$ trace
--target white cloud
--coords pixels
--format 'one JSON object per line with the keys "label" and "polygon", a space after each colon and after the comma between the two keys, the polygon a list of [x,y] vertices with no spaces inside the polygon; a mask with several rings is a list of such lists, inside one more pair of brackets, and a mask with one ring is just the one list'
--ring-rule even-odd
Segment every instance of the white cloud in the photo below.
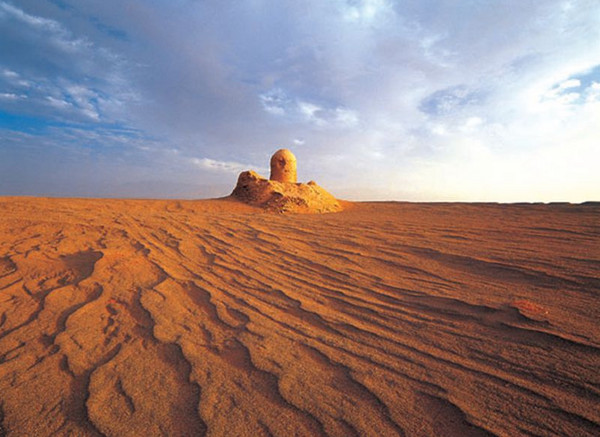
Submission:
{"label": "white cloud", "polygon": [[577,79],[569,79],[559,84],[558,88],[562,90],[572,88],[576,88],[580,86],[581,85],[581,81]]}
{"label": "white cloud", "polygon": [[346,20],[356,23],[370,23],[385,14],[392,12],[392,10],[389,4],[386,0],[344,0],[342,4],[343,15]]}
{"label": "white cloud", "polygon": [[66,26],[57,20],[40,16],[0,0],[0,38],[12,41],[3,54],[0,77],[0,89],[6,94],[20,96],[11,106],[11,110],[24,115],[66,122],[109,122],[118,119],[127,119],[130,113],[121,105],[124,98],[133,103],[131,87],[124,74],[126,67],[130,68],[122,56],[115,54],[110,50],[88,40],[86,36],[77,36]]}
{"label": "white cloud", "polygon": [[99,120],[100,118],[96,104],[93,102],[97,102],[100,100],[100,96],[95,92],[86,87],[79,85],[70,85],[65,88],[68,95],[75,103],[81,112],[91,119],[94,120]]}
{"label": "white cloud", "polygon": [[250,167],[246,165],[240,163],[228,161],[220,161],[207,158],[191,158],[191,162],[195,165],[205,170],[216,171],[230,173],[238,173],[242,171],[250,169]]}
{"label": "white cloud", "polygon": [[464,123],[464,124],[459,127],[459,130],[465,133],[471,133],[477,130],[477,128],[484,122],[481,118],[476,116],[472,116],[467,119]]}
{"label": "white cloud", "polygon": [[342,107],[325,108],[316,104],[303,101],[298,101],[298,108],[299,112],[305,120],[320,128],[350,128],[355,126],[359,123],[358,112]]}
{"label": "white cloud", "polygon": [[7,15],[29,25],[45,30],[49,30],[54,32],[63,30],[62,26],[58,23],[56,21],[32,15],[26,13],[22,10],[3,1],[0,4],[0,13]]}
{"label": "white cloud", "polygon": [[335,122],[349,127],[355,126],[359,120],[357,112],[349,109],[339,107],[335,109]]}
{"label": "white cloud", "polygon": [[70,103],[62,99],[59,99],[51,96],[47,96],[46,99],[50,105],[56,108],[62,109],[67,108],[72,106]]}
{"label": "white cloud", "polygon": [[305,119],[318,125],[322,125],[326,122],[321,118],[319,117],[318,113],[324,109],[319,106],[308,102],[302,101],[297,102],[299,112],[302,114]]}
{"label": "white cloud", "polygon": [[72,34],[67,30],[57,21],[29,14],[18,8],[1,0],[0,5],[0,18],[16,20],[26,27],[29,27],[41,33],[46,34],[47,42],[64,51],[71,52],[75,52],[84,47],[91,47],[91,44],[83,39],[73,38]]}
{"label": "white cloud", "polygon": [[264,110],[269,113],[274,115],[281,116],[286,114],[286,107],[288,98],[283,90],[279,89],[273,89],[265,93],[258,95]]}
{"label": "white cloud", "polygon": [[4,69],[2,73],[5,77],[10,78],[17,78],[19,77],[18,73],[8,69]]}
{"label": "white cloud", "polygon": [[17,100],[23,97],[13,93],[0,93],[0,99],[7,100]]}
{"label": "white cloud", "polygon": [[437,123],[438,124],[433,124],[430,128],[431,132],[436,135],[442,136],[447,135],[448,131],[447,127],[443,124]]}
{"label": "white cloud", "polygon": [[587,89],[586,102],[589,103],[596,103],[600,102],[600,83],[596,82],[593,82]]}
{"label": "white cloud", "polygon": [[319,128],[334,127],[352,127],[357,125],[359,121],[358,112],[341,106],[326,107],[300,98],[295,98],[288,95],[285,91],[280,88],[275,88],[258,96],[265,112],[277,117],[285,118],[291,121],[298,120],[307,122]]}
{"label": "white cloud", "polygon": [[523,108],[511,118],[500,124],[489,124],[476,117],[468,119],[461,129],[453,131],[443,130],[442,146],[435,157],[419,158],[403,176],[402,183],[417,186],[431,199],[480,201],[491,200],[512,202],[519,201],[558,201],[563,200],[577,202],[599,198],[600,174],[595,168],[600,160],[600,150],[597,145],[597,140],[600,136],[600,102],[575,105],[560,102],[552,104],[547,102],[541,104],[544,110]]}

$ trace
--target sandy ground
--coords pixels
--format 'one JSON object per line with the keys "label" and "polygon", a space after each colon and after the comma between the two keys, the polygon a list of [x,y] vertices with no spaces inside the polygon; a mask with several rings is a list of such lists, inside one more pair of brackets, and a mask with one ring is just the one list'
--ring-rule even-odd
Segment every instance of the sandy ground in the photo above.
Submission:
{"label": "sandy ground", "polygon": [[275,215],[229,200],[193,201],[73,200],[30,198],[0,198],[0,435],[214,436],[354,436],[600,435],[600,206],[364,203],[333,215]]}

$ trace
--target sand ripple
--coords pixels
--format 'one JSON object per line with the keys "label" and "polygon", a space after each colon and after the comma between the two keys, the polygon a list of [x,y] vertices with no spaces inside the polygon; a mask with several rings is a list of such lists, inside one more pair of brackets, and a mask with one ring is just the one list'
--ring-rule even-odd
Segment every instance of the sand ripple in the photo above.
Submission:
{"label": "sand ripple", "polygon": [[600,207],[559,205],[358,204],[339,214],[284,216],[265,213],[232,201],[149,201],[0,198],[0,436],[37,435],[301,436],[554,435],[600,435]]}

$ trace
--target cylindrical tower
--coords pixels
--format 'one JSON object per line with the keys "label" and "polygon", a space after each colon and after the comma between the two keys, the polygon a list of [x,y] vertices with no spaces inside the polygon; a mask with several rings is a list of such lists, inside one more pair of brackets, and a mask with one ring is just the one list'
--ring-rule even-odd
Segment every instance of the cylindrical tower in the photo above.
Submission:
{"label": "cylindrical tower", "polygon": [[270,180],[281,182],[288,182],[297,183],[297,165],[296,158],[290,150],[286,149],[279,149],[271,158],[270,165],[271,169]]}

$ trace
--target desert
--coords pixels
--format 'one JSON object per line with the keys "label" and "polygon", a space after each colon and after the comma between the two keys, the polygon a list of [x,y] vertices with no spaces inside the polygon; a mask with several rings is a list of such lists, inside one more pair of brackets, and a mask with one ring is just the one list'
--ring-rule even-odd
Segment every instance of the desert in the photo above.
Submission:
{"label": "desert", "polygon": [[345,437],[600,436],[600,0],[491,1],[405,0],[310,0],[162,1],[0,0],[0,437],[196,437]]}
{"label": "desert", "polygon": [[129,200],[2,197],[0,207],[0,436],[58,435],[107,436],[163,435],[263,436],[411,436],[550,435],[591,436],[600,434],[600,206],[596,204],[490,204],[374,202],[344,203],[344,211],[326,214],[276,214],[229,197],[215,200]]}

